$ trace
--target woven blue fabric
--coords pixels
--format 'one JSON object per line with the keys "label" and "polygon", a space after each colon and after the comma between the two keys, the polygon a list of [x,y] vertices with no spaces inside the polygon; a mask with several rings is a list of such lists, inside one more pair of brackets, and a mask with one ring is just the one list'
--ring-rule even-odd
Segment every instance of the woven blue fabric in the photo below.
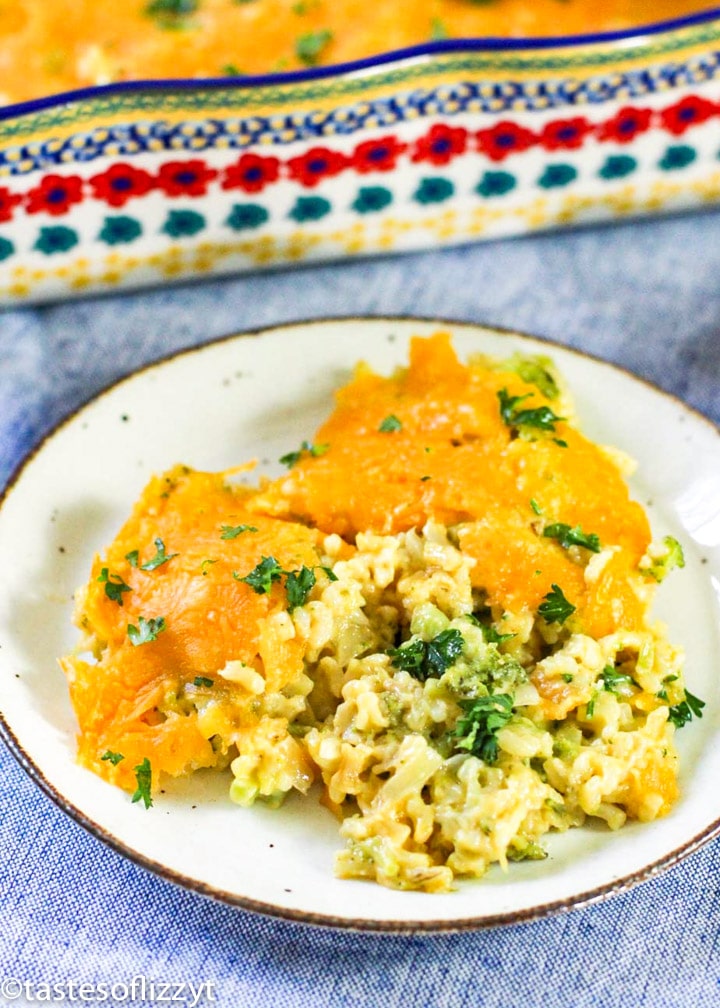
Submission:
{"label": "woven blue fabric", "polygon": [[[57,809],[0,744],[0,974],[29,984],[35,1001],[52,1001],[42,984],[82,982],[108,992],[104,1004],[143,1003],[135,977],[155,984],[155,1004],[181,994],[188,1005],[193,992],[161,984],[205,984],[198,1004],[245,1008],[598,1008],[715,1008],[720,1005],[720,904],[719,841],[714,842],[659,877],[602,904],[534,923],[458,935],[420,936],[376,935],[311,928],[246,913],[185,891],[154,876],[105,847]],[[706,213],[485,244],[453,250],[279,272],[38,308],[10,310],[0,315],[0,484],[54,423],[114,379],[169,352],[230,332],[288,320],[351,314],[411,314],[483,322],[544,335],[615,362],[673,392],[720,424],[720,212]],[[1,1005],[34,1003],[7,990]]]}

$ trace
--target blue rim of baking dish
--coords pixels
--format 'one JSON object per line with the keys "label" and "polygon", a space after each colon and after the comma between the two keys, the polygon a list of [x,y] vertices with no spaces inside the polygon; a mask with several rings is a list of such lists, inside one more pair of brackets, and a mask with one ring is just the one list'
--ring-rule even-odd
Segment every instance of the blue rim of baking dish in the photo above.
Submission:
{"label": "blue rim of baking dish", "polygon": [[354,61],[275,74],[197,78],[173,78],[124,81],[75,89],[0,107],[0,121],[14,118],[62,105],[94,98],[137,92],[161,92],[191,91],[197,89],[257,88],[265,86],[307,82],[350,75],[402,61],[440,56],[456,52],[491,53],[538,51],[546,49],[567,50],[572,48],[634,42],[641,45],[646,38],[696,27],[720,20],[720,5],[690,15],[611,32],[562,36],[463,38],[443,39],[382,53],[378,55]]}

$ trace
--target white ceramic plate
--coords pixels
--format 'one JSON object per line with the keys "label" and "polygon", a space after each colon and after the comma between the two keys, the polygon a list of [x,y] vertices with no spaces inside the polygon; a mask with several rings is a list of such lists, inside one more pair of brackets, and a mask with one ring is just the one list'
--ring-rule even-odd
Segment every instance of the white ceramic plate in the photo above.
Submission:
{"label": "white ceramic plate", "polygon": [[249,909],[317,924],[380,930],[450,930],[506,923],[586,904],[652,876],[720,831],[720,697],[715,659],[720,650],[720,435],[712,425],[678,401],[614,367],[563,348],[477,326],[446,323],[460,353],[549,352],[571,382],[585,431],[594,439],[624,448],[640,462],[633,492],[650,509],[655,535],[671,533],[683,543],[688,564],[661,586],[656,613],[670,624],[670,638],[686,647],[688,688],[707,701],[704,717],[680,731],[682,798],[670,816],[649,825],[632,824],[618,833],[586,828],[550,838],[548,859],[493,870],[481,881],[464,883],[454,893],[437,895],[391,891],[374,884],[333,878],[333,852],[341,846],[334,819],[312,800],[292,799],[280,810],[237,808],[227,798],[227,778],[207,773],[167,787],[149,812],[74,762],[74,718],[56,656],[71,648],[77,638],[71,619],[73,589],[86,579],[93,553],[111,540],[150,475],[180,461],[201,469],[221,469],[255,456],[270,474],[278,457],[311,435],[332,406],[332,393],[360,357],[384,372],[406,360],[410,334],[428,335],[441,325],[423,319],[351,319],[305,323],[222,340],[159,362],[111,387],[59,427],[16,473],[0,508],[0,689],[4,733],[17,757],[46,792],[93,833],[145,867],[188,887]]}

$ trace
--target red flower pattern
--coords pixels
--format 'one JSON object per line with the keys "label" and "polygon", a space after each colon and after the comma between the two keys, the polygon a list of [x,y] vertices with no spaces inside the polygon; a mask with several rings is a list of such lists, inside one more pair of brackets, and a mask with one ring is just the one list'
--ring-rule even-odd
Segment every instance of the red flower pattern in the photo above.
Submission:
{"label": "red flower pattern", "polygon": [[144,195],[154,187],[154,180],[151,174],[144,170],[136,168],[126,163],[119,162],[113,165],[105,171],[91,177],[88,181],[94,197],[102,200],[114,207],[123,207],[131,198]]}
{"label": "red flower pattern", "polygon": [[290,177],[298,181],[304,186],[313,187],[320,182],[323,178],[335,176],[348,167],[348,160],[344,154],[325,148],[318,147],[311,149],[304,154],[290,159],[287,163],[287,167]]}
{"label": "red flower pattern", "polygon": [[681,135],[692,126],[706,121],[718,112],[718,107],[713,103],[698,96],[688,96],[679,102],[663,110],[660,114],[660,119],[665,129],[677,136]]}
{"label": "red flower pattern", "polygon": [[37,186],[29,190],[26,195],[25,204],[27,212],[31,214],[45,212],[53,216],[58,216],[66,214],[72,205],[83,201],[83,180],[77,176],[61,176],[52,174],[44,177]]}
{"label": "red flower pattern", "polygon": [[239,188],[249,193],[261,192],[267,185],[274,182],[278,179],[280,171],[280,161],[276,158],[246,153],[241,156],[235,164],[227,167],[224,172],[221,187],[226,190]]}
{"label": "red flower pattern", "polygon": [[363,142],[356,147],[351,159],[352,166],[360,173],[364,174],[374,171],[390,171],[395,168],[400,155],[407,149],[407,145],[402,143],[393,135]]}
{"label": "red flower pattern", "polygon": [[583,117],[575,117],[565,120],[555,120],[546,124],[539,136],[540,143],[546,150],[575,149],[581,147],[585,138],[593,129],[592,124]]}
{"label": "red flower pattern", "polygon": [[[157,176],[121,161],[84,181],[80,176],[45,175],[38,184],[22,195],[0,185],[0,223],[12,220],[21,202],[29,214],[44,213],[61,217],[88,195],[115,207],[121,207],[134,197],[139,197],[158,187],[170,196],[204,196],[210,183],[220,175],[223,190],[240,189],[249,193],[259,192],[285,175],[310,188],[352,166],[358,174],[394,170],[400,157],[409,153],[410,161],[444,165],[468,149],[470,134],[463,128],[437,122],[410,146],[392,134],[359,143],[350,156],[326,147],[315,147],[285,162],[276,157],[245,153],[220,173],[200,158],[168,162],[160,166]],[[581,116],[549,121],[538,134],[517,123],[507,120],[475,133],[476,148],[496,163],[538,144],[549,151],[579,149],[589,135],[599,140],[625,144],[654,126],[678,137],[692,127],[720,114],[720,105],[692,93],[664,109],[654,110],[626,106],[605,122],[594,124]]]}
{"label": "red flower pattern", "polygon": [[427,134],[417,140],[414,146],[412,157],[413,162],[428,161],[436,165],[444,165],[448,163],[455,157],[465,152],[468,140],[468,131],[463,128],[454,128],[442,123],[437,123],[431,127]]}
{"label": "red flower pattern", "polygon": [[537,137],[533,132],[513,122],[503,121],[493,127],[477,132],[477,140],[479,149],[494,161],[501,161],[512,154],[524,151],[536,143]]}
{"label": "red flower pattern", "polygon": [[619,143],[629,143],[640,133],[647,131],[650,127],[652,114],[649,109],[640,109],[629,106],[622,109],[613,117],[600,126],[597,134],[600,140],[613,140]]}
{"label": "red flower pattern", "polygon": [[13,194],[7,187],[0,187],[0,222],[6,222],[11,220],[14,214],[14,208],[23,201],[21,195]]}
{"label": "red flower pattern", "polygon": [[205,161],[198,159],[192,159],[187,161],[167,162],[161,166],[157,178],[157,186],[170,196],[178,196],[182,195],[196,197],[206,195],[208,184],[218,175],[217,171],[208,167]]}

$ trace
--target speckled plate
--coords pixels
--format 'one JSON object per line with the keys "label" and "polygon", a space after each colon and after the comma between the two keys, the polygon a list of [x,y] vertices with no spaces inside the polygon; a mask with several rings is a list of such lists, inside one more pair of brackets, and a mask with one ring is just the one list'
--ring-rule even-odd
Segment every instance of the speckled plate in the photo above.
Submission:
{"label": "speckled plate", "polygon": [[682,798],[670,816],[649,825],[632,824],[616,834],[588,827],[550,838],[548,859],[491,870],[483,880],[464,883],[451,894],[433,895],[392,891],[373,884],[333,878],[333,854],[340,844],[334,819],[313,800],[292,799],[280,810],[237,808],[227,798],[228,778],[208,773],[168,786],[148,812],[74,762],[76,725],[56,657],[73,646],[72,591],[86,579],[93,553],[111,540],[150,475],[179,461],[204,469],[226,468],[250,457],[260,457],[262,470],[272,473],[277,457],[311,434],[331,407],[332,393],[359,357],[385,371],[406,359],[408,338],[414,333],[429,335],[441,323],[408,319],[349,319],[306,323],[227,338],[152,365],[106,390],[58,428],[14,475],[0,507],[0,690],[3,733],[17,758],[46,793],[98,838],[162,877],[244,908],[314,924],[373,930],[437,931],[476,928],[532,918],[597,901],[654,876],[720,831],[720,696],[716,667],[720,644],[720,438],[715,427],[678,401],[612,366],[567,349],[478,326],[446,323],[460,352],[549,352],[571,382],[585,431],[594,439],[622,447],[639,461],[633,492],[650,509],[655,535],[673,534],[683,543],[688,564],[661,586],[656,613],[670,625],[670,638],[686,647],[688,687],[707,701],[705,716],[679,732]]}

